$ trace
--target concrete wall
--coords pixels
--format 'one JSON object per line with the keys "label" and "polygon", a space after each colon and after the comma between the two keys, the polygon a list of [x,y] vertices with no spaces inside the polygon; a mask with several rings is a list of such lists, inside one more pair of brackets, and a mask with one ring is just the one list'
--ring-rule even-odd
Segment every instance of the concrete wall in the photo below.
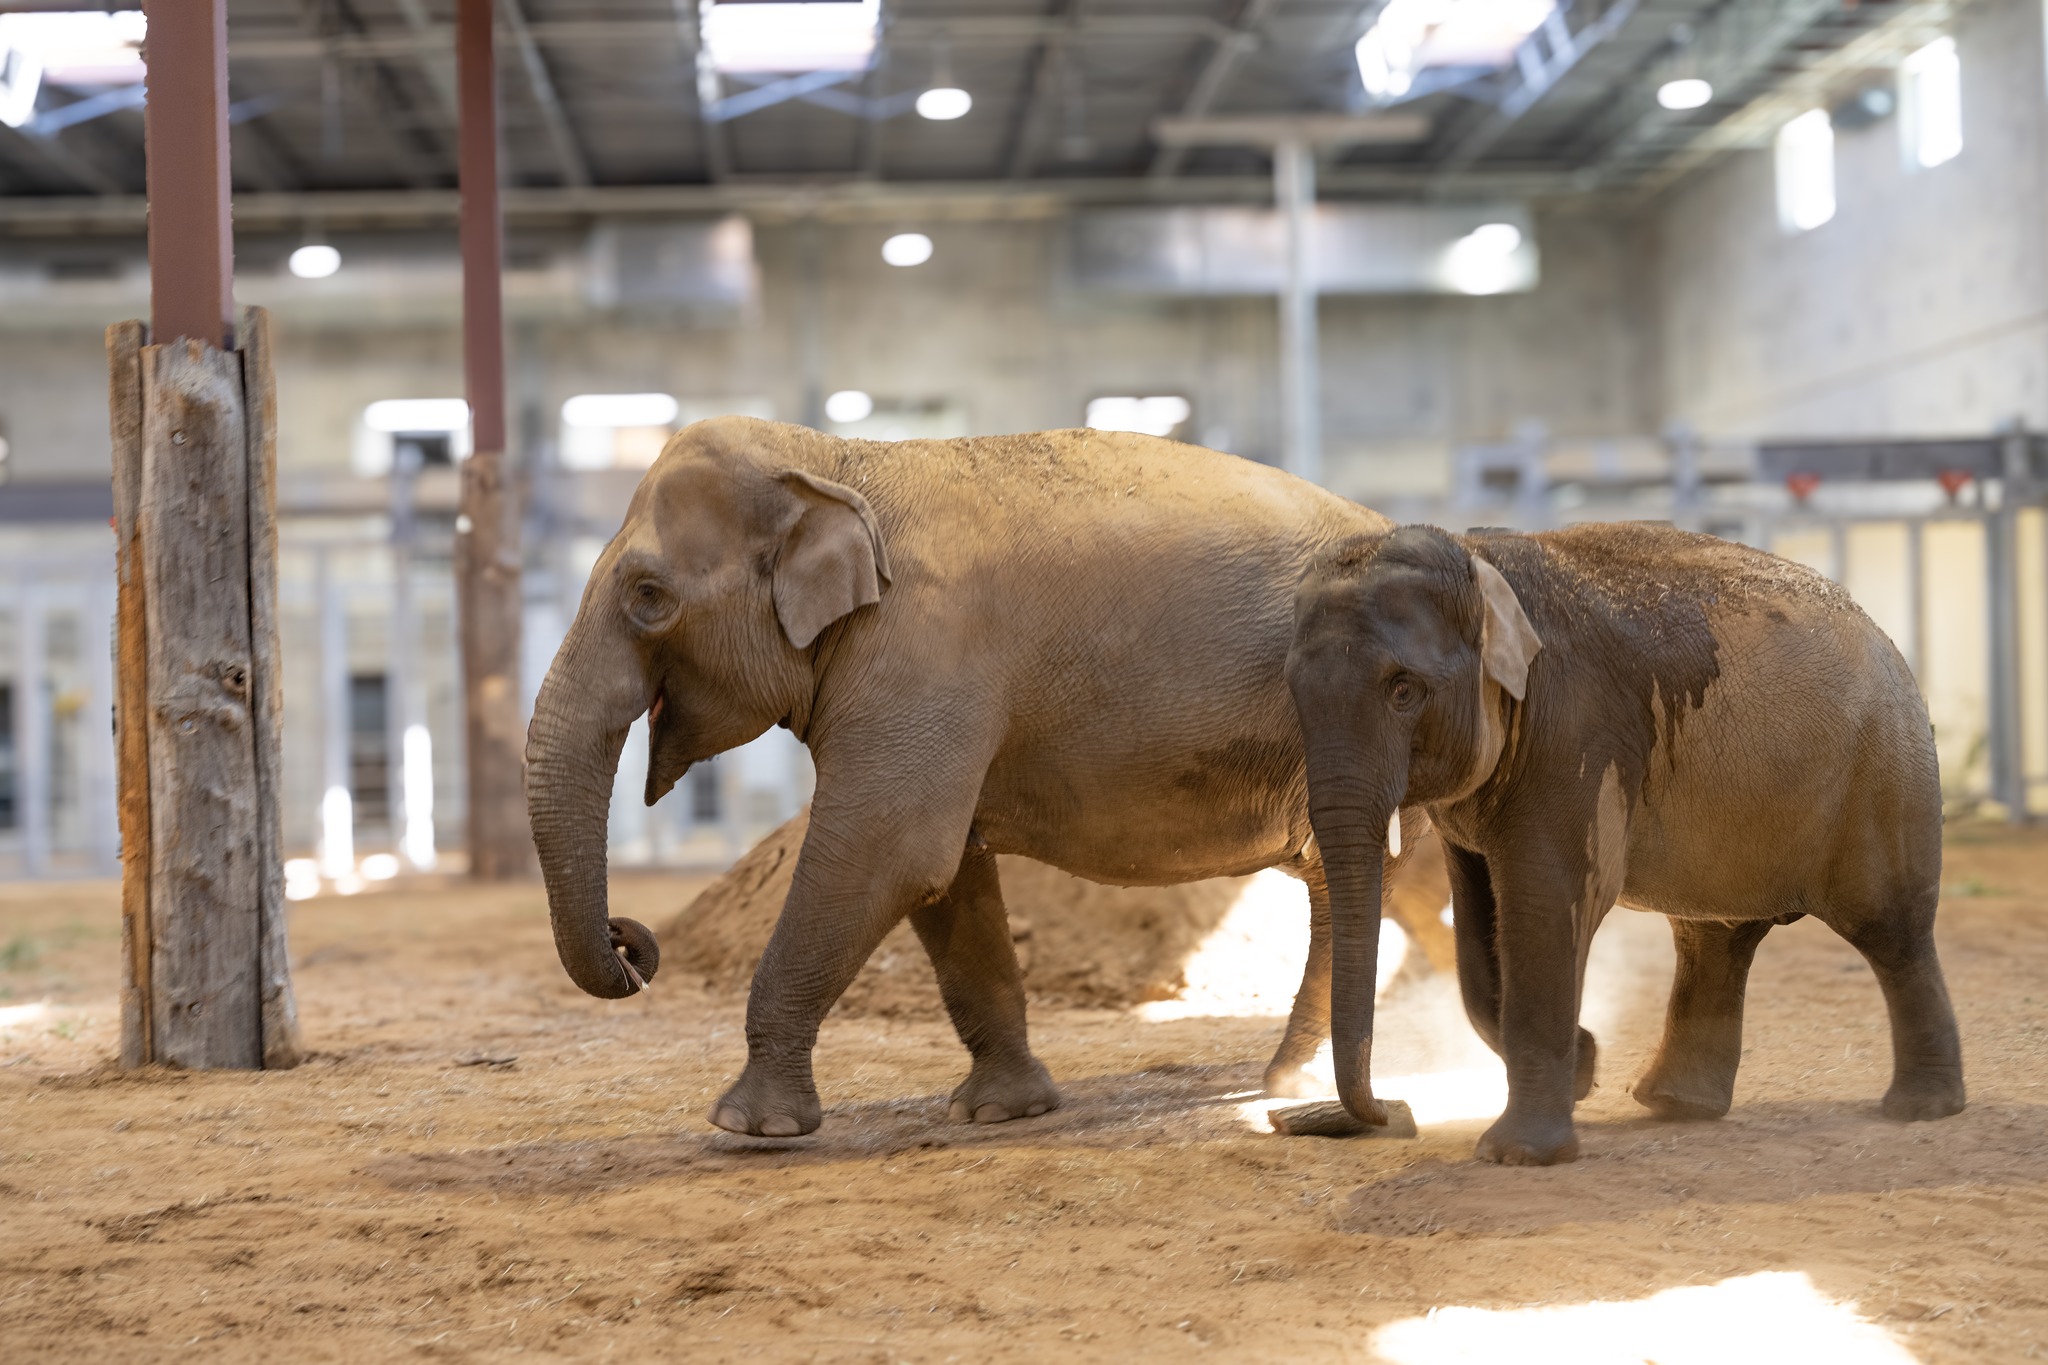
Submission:
{"label": "concrete wall", "polygon": [[1904,170],[1896,118],[1860,131],[1837,131],[1837,216],[1817,229],[1791,236],[1778,227],[1771,151],[1738,153],[1676,188],[1654,207],[1647,228],[1658,321],[1654,408],[1718,435],[1944,434],[1982,432],[2015,415],[2048,428],[2048,138],[2040,0],[1981,0],[1963,9],[1955,28],[1962,68],[1965,143],[1960,157],[1933,169]]}

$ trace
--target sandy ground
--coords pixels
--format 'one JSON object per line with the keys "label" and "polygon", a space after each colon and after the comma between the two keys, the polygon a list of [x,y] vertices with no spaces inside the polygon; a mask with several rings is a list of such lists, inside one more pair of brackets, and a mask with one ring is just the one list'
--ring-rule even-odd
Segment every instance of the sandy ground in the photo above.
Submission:
{"label": "sandy ground", "polygon": [[[1046,1118],[982,1129],[946,1125],[943,1100],[965,1058],[940,1020],[839,1015],[826,1023],[817,1061],[827,1120],[812,1138],[777,1144],[717,1135],[700,1117],[743,1059],[740,1003],[677,980],[629,1003],[582,998],[554,965],[539,888],[406,887],[297,905],[292,933],[310,1063],[285,1074],[114,1073],[116,896],[111,885],[0,888],[0,1203],[0,1356],[8,1360],[657,1358],[885,1361],[1189,1357],[1417,1361],[1555,1359],[2005,1361],[2048,1354],[2048,1064],[2048,835],[1952,830],[1941,943],[1964,1031],[1973,1103],[1958,1119],[1908,1128],[1876,1115],[1889,1058],[1879,993],[1859,958],[1810,920],[1772,933],[1752,979],[1748,1051],[1732,1116],[1701,1126],[1649,1121],[1623,1092],[1654,1036],[1669,957],[1660,921],[1617,911],[1600,941],[1587,1015],[1605,1045],[1600,1087],[1579,1112],[1585,1160],[1544,1172],[1481,1167],[1468,1159],[1483,1118],[1428,1120],[1416,1141],[1280,1139],[1245,1104],[1280,1021],[1039,1009],[1034,1034],[1068,1101]],[[1383,1002],[1378,1073],[1453,1092],[1478,1055],[1442,979],[1402,980]],[[661,924],[695,889],[683,879],[620,879],[618,911]],[[1622,1326],[1562,1306],[1648,1300]],[[1600,1321],[1631,1338],[1593,1349]]]}

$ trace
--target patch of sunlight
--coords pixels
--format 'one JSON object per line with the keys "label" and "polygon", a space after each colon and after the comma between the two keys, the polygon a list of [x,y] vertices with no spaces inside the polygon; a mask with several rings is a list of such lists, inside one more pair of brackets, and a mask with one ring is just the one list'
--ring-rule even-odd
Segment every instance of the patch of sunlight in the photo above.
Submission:
{"label": "patch of sunlight", "polygon": [[[1428,1073],[1373,1078],[1373,1093],[1381,1100],[1399,1099],[1408,1103],[1419,1127],[1494,1118],[1504,1109],[1508,1097],[1504,1067],[1488,1053],[1485,1061],[1469,1066]],[[1260,1132],[1270,1131],[1268,1115],[1272,1109],[1297,1104],[1303,1101],[1260,1096],[1238,1103],[1237,1111],[1246,1125]],[[1305,1070],[1324,1083],[1330,1095],[1336,1094],[1330,1045],[1326,1042]]]}
{"label": "patch of sunlight", "polygon": [[1717,1284],[1671,1289],[1641,1300],[1495,1310],[1460,1307],[1434,1309],[1425,1317],[1398,1321],[1374,1333],[1369,1349],[1393,1365],[1492,1365],[1505,1359],[1528,1365],[1719,1365],[1734,1360],[1746,1365],[1916,1365],[1914,1357],[1880,1327],[1862,1318],[1852,1305],[1823,1296],[1804,1272],[1767,1272],[1728,1279]]}
{"label": "patch of sunlight", "polygon": [[0,1006],[0,1029],[8,1029],[40,1022],[50,1012],[47,1000],[23,1004],[10,1006]]}
{"label": "patch of sunlight", "polygon": [[[1175,999],[1143,1003],[1134,1012],[1148,1022],[1207,1017],[1285,1017],[1291,1009],[1306,959],[1309,933],[1309,906],[1305,884],[1275,868],[1254,874],[1218,925],[1189,957],[1184,970],[1185,987]],[[1377,991],[1382,993],[1405,959],[1409,939],[1397,923],[1382,921],[1377,968]]]}

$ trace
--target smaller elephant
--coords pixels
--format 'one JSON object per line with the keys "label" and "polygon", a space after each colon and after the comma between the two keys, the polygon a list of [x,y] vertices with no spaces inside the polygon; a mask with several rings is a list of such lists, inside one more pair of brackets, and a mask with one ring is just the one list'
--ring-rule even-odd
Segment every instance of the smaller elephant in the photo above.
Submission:
{"label": "smaller elephant", "polygon": [[1890,1015],[1895,1070],[1882,1112],[1901,1121],[1951,1116],[1965,1105],[1958,1033],[1932,938],[1941,866],[1941,797],[1926,708],[1898,651],[1843,590],[1810,570],[1744,546],[1666,528],[1614,523],[1532,535],[1479,533],[1459,538],[1426,526],[1358,536],[1327,551],[1302,580],[1287,674],[1305,739],[1311,818],[1327,875],[1333,938],[1332,1027],[1340,1096],[1359,1120],[1384,1123],[1368,1074],[1382,856],[1389,820],[1403,805],[1423,804],[1442,839],[1451,883],[1460,987],[1474,1029],[1507,1062],[1509,1104],[1477,1145],[1482,1160],[1545,1165],[1577,1157],[1572,1107],[1593,1085],[1594,1042],[1577,1021],[1589,941],[1616,900],[1669,917],[1678,959],[1661,1048],[1631,1093],[1666,1118],[1718,1118],[1731,1104],[1748,967],[1768,929],[1811,913],[1855,946],[1874,970]]}

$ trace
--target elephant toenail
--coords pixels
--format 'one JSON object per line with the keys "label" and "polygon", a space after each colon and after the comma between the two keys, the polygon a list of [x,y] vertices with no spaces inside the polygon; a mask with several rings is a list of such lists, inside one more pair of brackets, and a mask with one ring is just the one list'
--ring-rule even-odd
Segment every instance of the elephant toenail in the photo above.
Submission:
{"label": "elephant toenail", "polygon": [[1026,1109],[1026,1117],[1035,1117],[1040,1116],[1047,1112],[1049,1107],[1045,1103],[1042,1102],[1033,1104]]}
{"label": "elephant toenail", "polygon": [[800,1134],[801,1128],[796,1119],[783,1115],[777,1115],[766,1120],[761,1124],[760,1131],[762,1135],[772,1137],[792,1137]]}
{"label": "elephant toenail", "polygon": [[746,1133],[748,1128],[744,1114],[734,1107],[727,1106],[717,1109],[712,1120],[715,1126],[725,1130],[737,1133]]}
{"label": "elephant toenail", "polygon": [[1005,1121],[1011,1117],[1008,1111],[999,1105],[992,1103],[981,1105],[974,1113],[974,1121],[978,1123],[995,1123]]}

